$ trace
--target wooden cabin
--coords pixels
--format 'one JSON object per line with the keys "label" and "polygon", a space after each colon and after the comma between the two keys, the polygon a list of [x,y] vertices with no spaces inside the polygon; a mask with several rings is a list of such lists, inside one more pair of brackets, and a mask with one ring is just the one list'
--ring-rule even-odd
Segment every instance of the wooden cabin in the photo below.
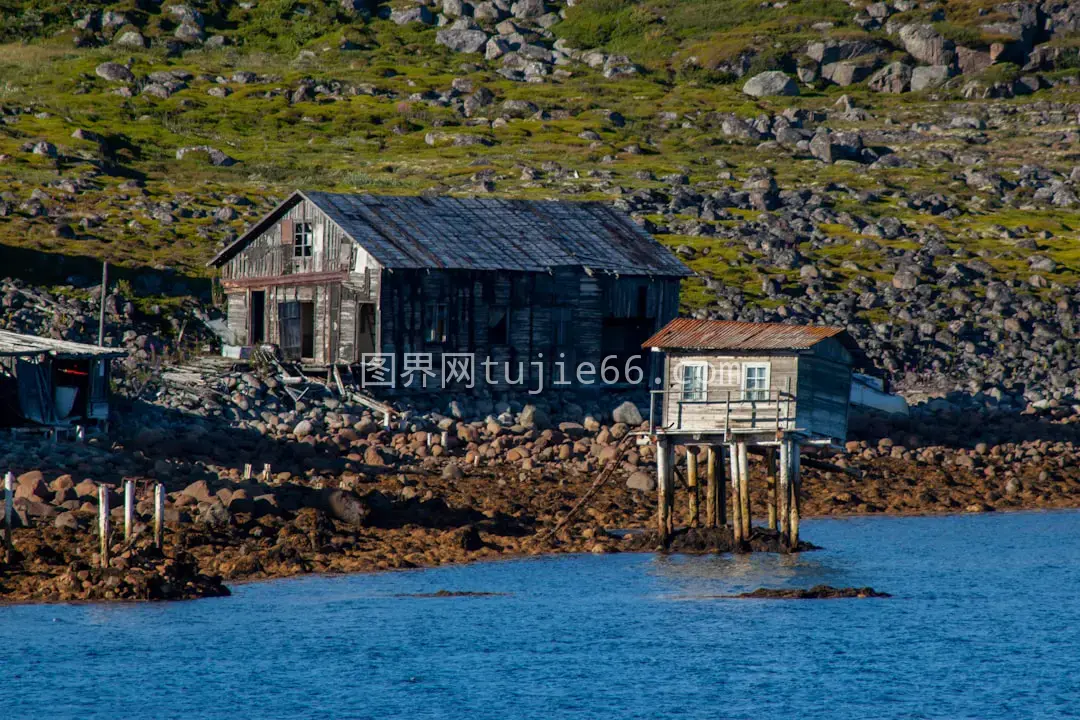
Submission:
{"label": "wooden cabin", "polygon": [[537,370],[530,363],[560,360],[571,370],[584,360],[599,365],[606,356],[625,358],[641,353],[641,343],[678,313],[680,279],[691,274],[669,251],[626,216],[605,204],[475,198],[381,196],[297,191],[214,258],[227,299],[227,322],[235,344],[243,349],[263,343],[277,344],[285,358],[316,366],[360,363],[366,354],[393,354],[400,372],[404,353],[469,353],[498,362],[525,363],[530,378]]}
{"label": "wooden cabin", "polygon": [[759,444],[784,434],[796,434],[809,443],[841,443],[846,439],[853,364],[859,348],[843,328],[830,327],[700,320],[681,318],[674,320],[645,342],[643,346],[664,355],[663,389],[653,392],[653,425],[656,433],[676,435],[722,435],[729,439],[745,436],[753,444]]}
{"label": "wooden cabin", "polygon": [[64,426],[74,424],[107,422],[110,410],[110,366],[112,360],[127,355],[123,350],[5,331],[0,331],[0,423],[10,426],[30,423],[47,426]]}
{"label": "wooden cabin", "polygon": [[[768,531],[778,533],[780,546],[792,551],[800,549],[800,453],[802,445],[833,445],[846,440],[853,366],[864,361],[858,347],[844,328],[700,320],[681,318],[672,321],[642,344],[662,357],[662,388],[652,391],[649,435],[642,440],[656,443],[659,535],[665,542],[675,531],[673,470],[676,444],[688,447],[686,473],[691,527],[699,526],[698,452],[706,453],[705,528],[729,527],[736,549],[746,549],[758,532],[751,520],[749,460],[752,446],[765,460]],[[723,475],[730,472],[730,504]]]}

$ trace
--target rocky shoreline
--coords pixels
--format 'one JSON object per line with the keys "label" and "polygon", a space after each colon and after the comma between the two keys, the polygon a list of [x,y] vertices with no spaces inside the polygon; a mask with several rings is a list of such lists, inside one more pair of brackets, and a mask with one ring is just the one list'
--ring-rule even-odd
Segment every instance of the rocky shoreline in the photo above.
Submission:
{"label": "rocky shoreline", "polygon": [[[302,574],[371,572],[561,553],[654,552],[659,544],[651,528],[655,510],[655,494],[632,488],[651,468],[623,469],[619,478],[600,489],[584,511],[548,540],[549,532],[592,483],[594,474],[552,470],[526,472],[513,463],[463,468],[453,458],[372,471],[343,487],[312,487],[297,481],[199,480],[178,488],[169,483],[164,551],[154,550],[150,538],[149,484],[139,502],[133,543],[114,542],[109,569],[100,570],[91,481],[72,486],[70,475],[46,481],[41,470],[23,474],[17,486],[16,516],[26,523],[13,531],[14,558],[0,567],[0,603],[159,600],[228,595],[226,583],[288,577]],[[1070,464],[1052,475],[1034,465],[1019,473],[1011,491],[985,473],[996,456],[973,454],[984,467],[921,465],[918,457],[868,447],[833,461],[859,463],[860,479],[843,472],[805,471],[805,517],[863,514],[900,515],[1080,507],[1080,476]],[[728,531],[689,528],[676,534],[669,552],[725,552],[733,549]],[[756,528],[751,551],[778,551],[777,539],[765,528]],[[764,520],[764,493],[753,495],[754,519]],[[613,534],[615,528],[648,528],[645,532]],[[684,520],[685,505],[677,504],[678,519]]]}

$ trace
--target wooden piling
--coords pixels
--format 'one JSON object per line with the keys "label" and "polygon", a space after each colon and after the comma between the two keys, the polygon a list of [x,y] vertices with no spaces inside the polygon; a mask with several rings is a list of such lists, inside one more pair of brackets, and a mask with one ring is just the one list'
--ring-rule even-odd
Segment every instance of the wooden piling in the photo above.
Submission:
{"label": "wooden piling", "polygon": [[271,478],[271,463],[264,463],[263,468],[261,475],[261,480],[264,482],[269,482]]}
{"label": "wooden piling", "polygon": [[99,485],[98,489],[99,499],[99,532],[101,564],[102,568],[107,568],[109,564],[109,543],[111,532],[109,497],[109,488],[104,485]]}
{"label": "wooden piling", "polygon": [[778,529],[781,537],[781,544],[787,546],[789,513],[788,508],[788,500],[790,493],[790,473],[791,465],[790,440],[784,439],[780,446],[779,469],[779,485],[777,495],[779,523]]}
{"label": "wooden piling", "polygon": [[800,461],[800,449],[798,443],[793,443],[792,448],[791,467],[791,491],[789,532],[790,538],[790,546],[791,550],[797,550],[799,543],[800,505],[801,474]]}
{"label": "wooden piling", "polygon": [[246,481],[251,481],[253,474],[253,469],[251,463],[245,463],[243,469],[243,479]]}
{"label": "wooden piling", "polygon": [[741,515],[740,487],[740,471],[738,457],[737,445],[732,445],[729,450],[731,485],[731,513],[733,537],[736,548],[740,547],[744,539]]}
{"label": "wooden piling", "polygon": [[154,500],[154,539],[155,547],[159,549],[163,548],[164,518],[165,496],[165,487],[163,483],[157,483],[155,487]]}
{"label": "wooden piling", "polygon": [[742,522],[742,536],[745,541],[749,541],[751,537],[752,527],[751,506],[749,488],[748,447],[745,441],[737,444],[738,452],[741,509],[740,514]]}
{"label": "wooden piling", "polygon": [[133,480],[126,480],[124,484],[124,537],[125,541],[130,541],[133,533],[135,494],[135,484]]}
{"label": "wooden piling", "polygon": [[5,474],[4,483],[4,499],[5,503],[4,522],[4,539],[5,561],[9,563],[13,549],[12,533],[13,517],[13,507],[14,475],[10,471]]}
{"label": "wooden piling", "polygon": [[657,527],[661,542],[666,543],[669,537],[668,524],[668,509],[667,505],[669,495],[668,486],[672,481],[672,469],[670,465],[669,441],[665,438],[658,438],[656,450],[658,509],[657,514]]}
{"label": "wooden piling", "polygon": [[688,508],[689,514],[688,521],[688,525],[695,528],[699,526],[699,500],[698,465],[697,448],[690,445],[687,449],[687,475],[688,497]]}
{"label": "wooden piling", "polygon": [[710,445],[707,449],[706,468],[706,527],[715,529],[718,525],[718,517],[721,517],[717,511],[716,462],[716,451],[714,446]]}
{"label": "wooden piling", "polygon": [[669,443],[667,452],[668,454],[667,463],[668,473],[666,485],[666,501],[665,505],[666,513],[666,526],[667,536],[670,537],[674,531],[674,507],[675,487],[674,480],[675,448],[674,444]]}
{"label": "wooden piling", "polygon": [[713,446],[716,454],[717,492],[717,516],[719,526],[727,526],[727,504],[726,500],[727,494],[726,467],[724,457],[724,445]]}
{"label": "wooden piling", "polygon": [[777,473],[776,466],[777,461],[775,448],[766,448],[767,501],[768,528],[771,530],[777,530]]}

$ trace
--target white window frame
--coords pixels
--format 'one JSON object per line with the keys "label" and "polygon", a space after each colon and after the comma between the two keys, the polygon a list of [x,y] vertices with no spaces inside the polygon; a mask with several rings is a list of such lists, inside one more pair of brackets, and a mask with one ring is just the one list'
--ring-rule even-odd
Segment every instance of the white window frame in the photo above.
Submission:
{"label": "white window frame", "polygon": [[300,261],[308,260],[313,257],[315,240],[314,223],[310,221],[305,220],[303,221],[295,221],[293,225],[293,256],[295,260]]}
{"label": "white window frame", "polygon": [[[759,402],[768,400],[770,396],[771,386],[771,363],[765,362],[742,363],[741,380],[740,388],[743,400],[755,401]],[[749,371],[752,369],[765,369],[764,389],[756,388],[752,390],[748,387]]]}
{"label": "white window frame", "polygon": [[[682,402],[707,402],[708,398],[709,372],[710,367],[708,362],[700,361],[692,361],[680,363],[678,371],[678,379],[680,391],[679,395]],[[686,370],[692,368],[702,368],[702,385],[700,390],[689,390],[686,381]]]}

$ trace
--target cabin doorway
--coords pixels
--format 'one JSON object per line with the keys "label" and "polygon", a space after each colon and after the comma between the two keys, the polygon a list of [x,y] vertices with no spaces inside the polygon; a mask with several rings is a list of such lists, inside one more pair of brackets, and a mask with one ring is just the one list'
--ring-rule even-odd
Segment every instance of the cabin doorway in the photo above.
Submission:
{"label": "cabin doorway", "polygon": [[374,303],[360,303],[358,307],[356,346],[356,357],[361,359],[364,354],[372,354],[376,352],[376,319]]}
{"label": "cabin doorway", "polygon": [[265,291],[250,291],[250,315],[249,319],[250,335],[250,345],[257,345],[265,342],[265,305],[266,295]]}
{"label": "cabin doorway", "polygon": [[283,357],[288,360],[314,359],[314,302],[290,301],[279,303],[278,308],[280,332],[279,344]]}

